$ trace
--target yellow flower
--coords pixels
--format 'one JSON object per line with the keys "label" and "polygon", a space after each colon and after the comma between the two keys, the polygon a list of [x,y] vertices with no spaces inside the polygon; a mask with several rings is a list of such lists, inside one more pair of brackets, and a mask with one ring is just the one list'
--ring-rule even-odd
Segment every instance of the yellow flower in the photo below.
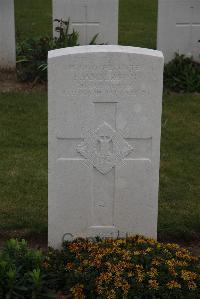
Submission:
{"label": "yellow flower", "polygon": [[116,297],[115,291],[113,289],[109,290],[109,292],[107,294],[106,298],[109,299],[115,299]]}
{"label": "yellow flower", "polygon": [[197,274],[193,272],[185,270],[182,270],[181,273],[181,278],[186,281],[196,280],[195,279],[197,278]]}
{"label": "yellow flower", "polygon": [[138,244],[146,244],[147,242],[145,239],[141,238],[140,237],[137,241]]}
{"label": "yellow flower", "polygon": [[173,276],[177,276],[178,275],[173,267],[169,267],[169,273]]}
{"label": "yellow flower", "polygon": [[122,285],[121,288],[123,292],[124,295],[127,295],[130,288],[130,284],[127,284],[129,283],[124,280]]}
{"label": "yellow flower", "polygon": [[173,243],[167,243],[166,246],[168,249],[173,249],[177,250],[181,247],[177,244]]}
{"label": "yellow flower", "polygon": [[149,238],[151,239],[148,239],[148,243],[151,245],[153,245],[157,244],[157,241],[153,239]]}
{"label": "yellow flower", "polygon": [[184,261],[176,261],[176,266],[185,267],[189,266],[188,265],[188,263]]}
{"label": "yellow flower", "polygon": [[153,265],[151,266],[156,266],[160,265],[160,262],[154,258],[151,263]]}
{"label": "yellow flower", "polygon": [[138,282],[142,282],[144,279],[145,275],[143,270],[143,266],[139,265],[136,265],[135,268],[136,268],[136,272],[135,275]]}
{"label": "yellow flower", "polygon": [[152,278],[155,278],[158,274],[158,272],[156,268],[151,267],[150,269],[151,270],[146,273]]}
{"label": "yellow flower", "polygon": [[157,280],[154,280],[152,279],[148,281],[149,285],[150,288],[153,289],[158,289],[159,287]]}
{"label": "yellow flower", "polygon": [[84,299],[85,297],[83,292],[84,286],[81,284],[77,284],[70,289],[70,290],[73,296],[73,298],[78,299]]}
{"label": "yellow flower", "polygon": [[179,258],[189,260],[197,260],[198,258],[191,255],[189,251],[186,249],[180,249],[182,250],[178,250],[176,253],[176,256]]}
{"label": "yellow flower", "polygon": [[173,280],[169,282],[165,285],[170,289],[181,288],[181,285],[177,282]]}
{"label": "yellow flower", "polygon": [[74,263],[70,262],[68,263],[67,264],[65,268],[68,270],[72,270],[74,267]]}
{"label": "yellow flower", "polygon": [[152,251],[152,248],[148,247],[145,251],[145,253],[148,253]]}
{"label": "yellow flower", "polygon": [[197,288],[197,286],[195,282],[191,281],[189,281],[188,284],[188,288],[191,290],[193,290]]}
{"label": "yellow flower", "polygon": [[175,259],[169,259],[171,260],[166,260],[166,262],[165,262],[167,266],[171,268],[172,267],[174,267],[176,263]]}
{"label": "yellow flower", "polygon": [[74,252],[78,252],[80,249],[80,244],[78,243],[70,243],[68,247],[70,251]]}
{"label": "yellow flower", "polygon": [[114,242],[114,244],[119,245],[126,244],[126,239],[116,239]]}
{"label": "yellow flower", "polygon": [[137,263],[135,267],[136,269],[137,270],[143,270],[143,266],[138,264]]}
{"label": "yellow flower", "polygon": [[138,271],[137,274],[137,278],[138,282],[142,282],[144,279],[144,275],[145,277],[144,273]]}

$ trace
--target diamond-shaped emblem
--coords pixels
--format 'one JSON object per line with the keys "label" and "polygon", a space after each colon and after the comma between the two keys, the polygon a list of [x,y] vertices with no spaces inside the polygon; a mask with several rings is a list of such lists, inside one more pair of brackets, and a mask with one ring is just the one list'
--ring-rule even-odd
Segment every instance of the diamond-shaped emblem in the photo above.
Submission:
{"label": "diamond-shaped emblem", "polygon": [[101,125],[94,131],[91,130],[87,132],[83,142],[77,147],[77,151],[93,165],[97,170],[103,174],[105,174],[111,171],[113,167],[114,167],[119,163],[133,150],[132,146],[128,144],[124,138],[108,124],[105,122]]}

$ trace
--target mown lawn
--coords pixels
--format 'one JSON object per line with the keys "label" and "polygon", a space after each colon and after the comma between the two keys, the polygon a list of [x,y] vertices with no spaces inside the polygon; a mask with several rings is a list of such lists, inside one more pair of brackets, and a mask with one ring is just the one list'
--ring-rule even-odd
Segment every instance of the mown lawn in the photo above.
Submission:
{"label": "mown lawn", "polygon": [[16,34],[17,40],[22,40],[26,38],[30,38],[34,37],[50,35],[52,32],[52,11],[51,0],[15,0],[15,14],[16,30]]}
{"label": "mown lawn", "polygon": [[200,233],[200,182],[199,184],[200,176],[200,94],[173,94],[164,96],[163,106],[162,127],[161,159],[160,182],[159,220],[159,230],[162,234],[167,233],[171,235],[180,235],[190,236],[193,232]]}
{"label": "mown lawn", "polygon": [[[45,92],[14,92],[8,93],[0,94],[0,152],[1,156],[0,163],[0,196],[1,200],[0,209],[0,228],[28,228],[35,231],[47,230],[47,97]],[[199,107],[200,99],[200,95],[190,94],[183,95],[173,94],[164,96],[163,105],[161,158],[160,187],[159,216],[159,232],[166,233],[172,235],[183,235],[188,236],[194,232],[198,232],[200,227],[200,208],[199,201],[200,187],[199,183],[200,171],[199,163],[200,161],[200,111]]]}
{"label": "mown lawn", "polygon": [[5,229],[28,228],[35,230],[43,230],[47,228],[47,98],[45,92],[27,92],[13,93],[0,93],[0,186],[0,227]]}
{"label": "mown lawn", "polygon": [[[0,163],[0,229],[8,229],[27,228],[33,231],[47,231],[47,97],[46,92],[34,91],[30,92],[0,93],[0,152],[1,156]],[[199,201],[200,187],[199,181],[200,173],[200,94],[171,94],[164,95],[163,106],[162,131],[159,213],[159,233],[189,237],[193,232],[200,233],[200,205]],[[120,0],[119,33],[120,44],[155,48],[156,40],[157,0]],[[18,34],[17,39],[21,39],[51,34],[52,29],[51,12],[51,0],[36,1],[26,0],[15,0],[16,24]]]}

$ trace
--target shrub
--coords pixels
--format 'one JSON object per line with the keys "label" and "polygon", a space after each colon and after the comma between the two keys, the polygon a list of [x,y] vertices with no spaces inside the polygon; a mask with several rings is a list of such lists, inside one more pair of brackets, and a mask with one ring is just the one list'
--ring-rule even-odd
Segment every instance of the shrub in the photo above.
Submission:
{"label": "shrub", "polygon": [[0,254],[0,298],[13,299],[31,299],[50,298],[55,297],[54,293],[48,287],[48,282],[50,285],[50,280],[43,265],[45,258],[44,254],[39,250],[34,250],[28,249],[26,240],[19,241],[14,239],[10,239],[12,240],[7,241],[3,249]]}
{"label": "shrub", "polygon": [[180,55],[176,54],[174,59],[172,61],[165,65],[164,76],[164,87],[167,89],[177,92],[200,92],[200,63],[193,61],[192,58],[185,57],[184,55]]}
{"label": "shrub", "polygon": [[31,38],[26,40],[22,42],[17,45],[17,71],[18,77],[21,81],[28,82],[45,82],[47,79],[47,61],[48,51],[58,48],[76,46],[78,45],[78,33],[73,30],[72,33],[69,33],[69,21],[66,22],[61,20],[56,19],[55,21],[58,22],[58,26],[54,29],[58,33],[58,37],[53,38],[49,37],[43,37],[35,39]]}
{"label": "shrub", "polygon": [[58,267],[61,274],[59,282],[59,288],[64,290],[67,294],[71,293],[73,298],[105,298],[109,299],[118,298],[183,298],[200,298],[200,268],[199,259],[193,256],[185,249],[181,248],[175,244],[165,244],[159,243],[153,240],[138,236],[121,239],[104,239],[106,240],[97,239],[94,241],[83,239],[78,239],[71,242],[65,242],[61,252],[50,251],[48,259],[47,266],[50,271],[55,271]]}
{"label": "shrub", "polygon": [[[32,82],[34,83],[39,82],[43,82],[47,81],[47,61],[48,51],[60,48],[78,46],[78,32],[73,30],[71,34],[69,31],[69,27],[70,21],[66,21],[55,19],[54,21],[58,23],[58,26],[55,27],[55,31],[57,32],[57,37],[43,37],[35,39],[31,38],[17,44],[17,73],[19,80],[26,82]],[[95,35],[90,43],[91,44],[95,44],[96,39],[98,35]]]}

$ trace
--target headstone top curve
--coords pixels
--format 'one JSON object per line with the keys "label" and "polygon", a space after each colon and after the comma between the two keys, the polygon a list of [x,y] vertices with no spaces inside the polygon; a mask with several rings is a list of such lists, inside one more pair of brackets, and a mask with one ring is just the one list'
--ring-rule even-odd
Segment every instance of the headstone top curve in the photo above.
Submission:
{"label": "headstone top curve", "polygon": [[88,45],[84,46],[80,46],[64,48],[49,51],[48,53],[48,57],[49,59],[58,57],[63,56],[77,54],[98,53],[104,53],[102,52],[109,53],[120,53],[144,55],[149,56],[153,56],[164,59],[163,57],[163,53],[160,51],[156,50],[137,47],[126,46],[110,45]]}

